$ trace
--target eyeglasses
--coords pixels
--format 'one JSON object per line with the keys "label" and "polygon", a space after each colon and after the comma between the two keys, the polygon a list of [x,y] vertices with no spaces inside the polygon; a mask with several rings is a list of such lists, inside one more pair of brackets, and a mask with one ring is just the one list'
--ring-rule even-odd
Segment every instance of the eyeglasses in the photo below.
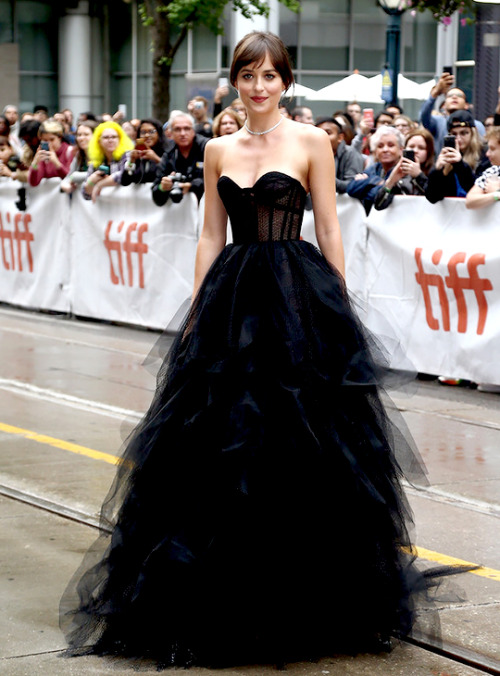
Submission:
{"label": "eyeglasses", "polygon": [[149,130],[145,131],[141,131],[140,133],[140,136],[145,137],[149,136],[153,136],[158,133],[157,132],[156,130]]}
{"label": "eyeglasses", "polygon": [[457,93],[453,92],[455,93],[448,93],[446,96],[446,98],[453,98],[451,97],[461,98],[465,99],[466,98],[464,94],[462,93]]}
{"label": "eyeglasses", "polygon": [[118,140],[120,136],[116,135],[102,135],[101,138],[103,140]]}

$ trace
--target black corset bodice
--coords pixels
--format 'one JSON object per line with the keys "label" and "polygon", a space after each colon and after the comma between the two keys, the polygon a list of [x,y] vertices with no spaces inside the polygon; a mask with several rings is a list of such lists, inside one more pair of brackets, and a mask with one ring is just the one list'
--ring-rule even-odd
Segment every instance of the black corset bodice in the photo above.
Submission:
{"label": "black corset bodice", "polygon": [[243,244],[272,241],[299,240],[307,191],[297,179],[278,171],[271,171],[260,177],[252,187],[242,188],[227,176],[220,176],[218,183],[218,190],[230,219],[234,244]]}

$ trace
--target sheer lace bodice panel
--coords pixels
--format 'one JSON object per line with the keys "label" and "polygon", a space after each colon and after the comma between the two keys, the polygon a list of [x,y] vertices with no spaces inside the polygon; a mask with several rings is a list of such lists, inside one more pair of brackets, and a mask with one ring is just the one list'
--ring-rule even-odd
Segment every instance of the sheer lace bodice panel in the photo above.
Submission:
{"label": "sheer lace bodice panel", "polygon": [[240,244],[271,241],[299,240],[306,196],[305,187],[296,179],[279,171],[271,171],[260,177],[252,187],[242,188],[228,176],[221,176],[218,182],[218,190],[230,219],[234,244]]}

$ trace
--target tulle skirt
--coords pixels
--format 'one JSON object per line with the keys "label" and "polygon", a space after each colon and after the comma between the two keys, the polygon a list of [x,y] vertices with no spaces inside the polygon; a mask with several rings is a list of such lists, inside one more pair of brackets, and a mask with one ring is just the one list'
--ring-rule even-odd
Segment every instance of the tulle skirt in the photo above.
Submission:
{"label": "tulle skirt", "polygon": [[425,592],[434,578],[417,570],[408,531],[412,519],[402,491],[403,465],[417,482],[425,479],[417,453],[382,405],[380,385],[386,371],[383,357],[352,311],[344,283],[314,246],[302,241],[228,245],[212,266],[159,371],[157,389],[148,413],[126,443],[123,459],[102,511],[103,531],[62,598],[61,619],[73,655],[84,651],[156,658],[160,665],[221,665],[302,659],[340,652],[376,651],[392,635],[405,635],[412,629],[418,592]]}

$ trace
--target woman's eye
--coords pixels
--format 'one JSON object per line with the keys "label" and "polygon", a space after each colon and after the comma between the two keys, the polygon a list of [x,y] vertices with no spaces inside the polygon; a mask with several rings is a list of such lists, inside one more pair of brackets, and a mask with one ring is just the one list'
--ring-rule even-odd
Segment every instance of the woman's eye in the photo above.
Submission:
{"label": "woman's eye", "polygon": [[247,79],[247,80],[251,78],[252,77],[250,73],[246,73],[243,75],[243,79]]}
{"label": "woman's eye", "polygon": [[269,79],[274,79],[275,75],[270,73],[268,74],[266,74],[266,78]]}

